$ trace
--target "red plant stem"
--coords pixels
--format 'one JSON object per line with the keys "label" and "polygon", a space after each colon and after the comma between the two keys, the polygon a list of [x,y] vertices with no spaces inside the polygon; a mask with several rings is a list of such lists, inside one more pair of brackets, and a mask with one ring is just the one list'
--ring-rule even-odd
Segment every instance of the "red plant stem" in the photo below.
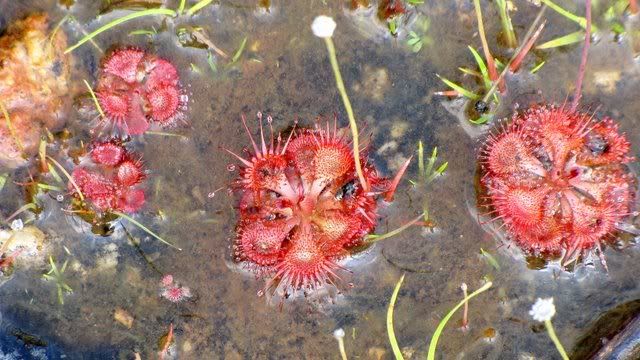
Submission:
{"label": "red plant stem", "polygon": [[527,42],[524,47],[520,50],[509,67],[511,72],[516,73],[522,63],[522,62],[531,49],[533,45],[540,35],[546,23],[542,23],[540,26]]}
{"label": "red plant stem", "polygon": [[637,14],[639,10],[637,0],[630,0],[629,3],[630,12],[633,14]]}
{"label": "red plant stem", "polygon": [[590,47],[591,27],[591,0],[586,0],[586,28],[585,41],[584,46],[582,52],[582,56],[577,79],[575,92],[573,101],[570,109],[572,112],[576,110],[582,95],[582,85],[586,69],[589,47]]}
{"label": "red plant stem", "polygon": [[[486,38],[483,24],[481,8],[480,7],[479,0],[475,0],[474,3],[477,17],[478,25],[478,30],[487,64],[488,71],[490,80],[494,82],[498,79],[498,75],[497,70],[494,59],[490,52]],[[499,86],[501,92],[504,91],[504,84],[501,82]]]}

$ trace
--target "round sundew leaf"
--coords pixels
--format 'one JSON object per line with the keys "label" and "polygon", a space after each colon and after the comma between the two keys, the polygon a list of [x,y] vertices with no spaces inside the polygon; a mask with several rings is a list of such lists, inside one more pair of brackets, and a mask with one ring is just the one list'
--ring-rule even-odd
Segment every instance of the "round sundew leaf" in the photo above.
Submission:
{"label": "round sundew leaf", "polygon": [[125,187],[132,186],[138,183],[143,179],[144,175],[141,168],[140,164],[134,161],[130,160],[125,160],[118,168],[116,174],[116,179],[120,185]]}
{"label": "round sundew leaf", "polygon": [[126,151],[121,145],[118,145],[111,142],[104,143],[100,143],[93,146],[91,153],[91,157],[94,162],[105,165],[110,166],[116,166],[121,162]]}
{"label": "round sundew leaf", "polygon": [[121,78],[128,83],[133,83],[136,81],[138,66],[145,54],[144,51],[137,49],[116,49],[104,63],[103,68],[105,72],[112,74]]}
{"label": "round sundew leaf", "polygon": [[174,65],[166,60],[159,58],[155,58],[149,62],[148,67],[150,70],[147,76],[145,84],[148,91],[153,91],[156,87],[167,86],[177,87],[179,80],[178,72]]}
{"label": "round sundew leaf", "polygon": [[145,195],[143,190],[139,189],[135,189],[127,188],[122,191],[117,199],[116,210],[121,211],[127,213],[133,213],[137,211],[144,205],[145,201]]}
{"label": "round sundew leaf", "polygon": [[119,126],[124,122],[128,115],[131,104],[131,98],[125,93],[109,92],[111,91],[99,91],[96,95],[100,105],[108,119]]}
{"label": "round sundew leaf", "polygon": [[153,88],[147,92],[147,97],[150,107],[150,115],[153,120],[162,124],[164,124],[171,120],[178,112],[178,110],[180,103],[180,94],[176,86],[170,85],[163,85]]}

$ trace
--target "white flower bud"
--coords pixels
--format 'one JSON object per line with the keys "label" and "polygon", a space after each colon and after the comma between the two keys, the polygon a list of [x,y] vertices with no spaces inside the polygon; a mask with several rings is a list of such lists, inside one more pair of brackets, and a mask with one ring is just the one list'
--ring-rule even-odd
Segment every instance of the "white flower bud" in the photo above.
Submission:
{"label": "white flower bud", "polygon": [[533,318],[534,320],[542,322],[549,320],[554,316],[556,312],[555,307],[553,302],[554,298],[545,298],[547,299],[538,298],[534,305],[532,307],[529,313]]}
{"label": "white flower bud", "polygon": [[311,26],[313,32],[315,36],[322,38],[328,38],[332,36],[337,25],[335,21],[330,17],[321,15],[316,17],[313,22]]}

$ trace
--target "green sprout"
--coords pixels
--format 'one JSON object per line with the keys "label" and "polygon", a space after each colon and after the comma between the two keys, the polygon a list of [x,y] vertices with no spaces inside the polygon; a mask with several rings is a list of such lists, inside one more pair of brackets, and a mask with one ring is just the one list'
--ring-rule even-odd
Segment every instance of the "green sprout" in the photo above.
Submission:
{"label": "green sprout", "polygon": [[[443,162],[436,167],[436,163],[438,158],[438,148],[435,146],[425,164],[424,149],[422,141],[419,141],[417,150],[418,160],[418,180],[409,180],[412,185],[415,186],[422,185],[420,186],[425,187],[432,183],[437,177],[442,176],[448,167],[448,162]],[[426,199],[423,204],[424,223],[430,223],[428,204]]]}
{"label": "green sprout", "polygon": [[398,35],[398,31],[397,24],[395,19],[390,19],[388,22],[388,27],[390,34],[394,37],[396,37]]}
{"label": "green sprout", "polygon": [[425,17],[421,17],[416,23],[416,31],[410,31],[406,42],[409,47],[414,53],[418,53],[423,47],[431,45],[432,41],[431,37],[427,34],[430,27],[430,22],[429,18]]}
{"label": "green sprout", "polygon": [[68,264],[68,260],[65,261],[61,268],[59,268],[54,261],[52,256],[49,256],[50,270],[46,273],[42,275],[46,280],[54,281],[56,285],[57,290],[57,294],[58,300],[61,305],[64,305],[64,293],[72,293],[73,289],[67,284],[65,280],[64,273],[66,269]]}

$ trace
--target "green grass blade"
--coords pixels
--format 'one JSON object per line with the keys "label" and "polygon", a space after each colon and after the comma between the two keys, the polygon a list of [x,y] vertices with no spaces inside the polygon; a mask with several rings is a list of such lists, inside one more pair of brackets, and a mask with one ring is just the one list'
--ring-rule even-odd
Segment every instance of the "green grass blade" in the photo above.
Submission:
{"label": "green grass blade", "polygon": [[[580,25],[584,29],[586,29],[586,18],[578,16],[568,11],[556,4],[550,0],[540,0],[547,6],[557,12],[561,15],[574,22]],[[597,31],[596,26],[592,24],[592,33]]]}
{"label": "green grass blade", "polygon": [[195,13],[199,11],[206,6],[213,2],[213,0],[202,0],[192,6],[187,12],[187,15],[191,16],[195,14]]}
{"label": "green grass blade", "polygon": [[394,356],[396,360],[402,360],[404,359],[399,346],[396,339],[395,332],[393,326],[393,314],[398,294],[401,286],[405,277],[405,274],[403,274],[397,283],[395,287],[388,306],[386,321],[387,331],[389,339],[393,352]]}
{"label": "green grass blade", "polygon": [[423,213],[414,219],[398,228],[392,231],[379,235],[375,234],[367,235],[364,239],[365,243],[372,243],[380,241],[394,236],[399,234],[405,230],[419,221],[425,214]]}
{"label": "green grass blade", "polygon": [[422,141],[420,140],[418,144],[418,151],[417,149],[418,157],[418,165],[419,169],[418,172],[420,176],[424,176],[424,150]]}
{"label": "green grass blade", "polygon": [[553,39],[535,47],[540,50],[554,48],[568,45],[578,43],[584,41],[585,35],[584,31],[578,31]]}
{"label": "green grass blade", "polygon": [[213,74],[217,74],[218,70],[216,65],[212,54],[210,53],[208,53],[207,60],[207,62]]}
{"label": "green grass blade", "polygon": [[534,67],[530,72],[531,74],[535,74],[537,72],[543,67],[546,62],[547,61],[542,61],[542,62]]}
{"label": "green grass blade", "polygon": [[46,190],[56,191],[60,191],[60,192],[64,190],[63,188],[56,186],[43,183],[37,183],[37,187]]}
{"label": "green grass blade", "polygon": [[428,351],[427,360],[435,360],[435,354],[438,340],[444,328],[450,319],[460,307],[461,307],[467,302],[474,297],[487,290],[492,286],[492,282],[488,282],[477,290],[470,294],[461,301],[450,311],[446,315],[441,321],[438,325],[431,339]]}
{"label": "green grass blade", "polygon": [[481,97],[477,94],[466,89],[461,86],[456,84],[449,80],[437,74],[435,75],[442,80],[445,84],[453,89],[463,96],[473,100],[479,100]]}
{"label": "green grass blade", "polygon": [[425,172],[424,170],[424,175],[428,177],[431,173],[434,165],[437,158],[438,149],[437,146],[433,148],[431,155],[428,160],[427,166]]}
{"label": "green grass blade", "polygon": [[476,61],[478,65],[480,72],[481,72],[483,81],[486,88],[490,88],[492,83],[489,77],[489,75],[488,70],[482,58],[478,52],[473,48],[469,45],[468,47]]}
{"label": "green grass blade", "polygon": [[103,32],[108,30],[120,24],[136,18],[147,16],[158,15],[175,16],[176,14],[175,10],[160,8],[150,9],[135,12],[130,14],[114,20],[92,32],[85,36],[79,41],[75,44],[65,50],[64,55],[74,50]]}
{"label": "green grass blade", "polygon": [[179,14],[182,14],[184,11],[186,3],[186,0],[180,0],[179,6],[177,10],[178,15]]}
{"label": "green grass blade", "polygon": [[477,77],[482,78],[482,74],[476,71],[463,67],[458,67],[458,68],[462,73],[473,76]]}
{"label": "green grass blade", "polygon": [[144,35],[148,36],[152,36],[156,34],[156,32],[152,30],[147,30],[141,29],[139,30],[135,30],[128,33],[129,36]]}
{"label": "green grass blade", "polygon": [[171,243],[165,240],[161,237],[146,227],[142,224],[126,214],[123,213],[118,211],[111,211],[113,214],[123,218],[127,220],[135,225],[147,233],[163,243],[180,251],[182,251],[182,249]]}
{"label": "green grass blade", "polygon": [[483,115],[477,119],[469,119],[470,122],[476,125],[481,125],[486,123],[492,119],[493,115],[494,114],[485,114]]}
{"label": "green grass blade", "polygon": [[515,35],[511,19],[508,12],[506,0],[496,0],[496,5],[498,6],[503,30],[505,34],[507,46],[511,48],[516,48],[518,44]]}
{"label": "green grass blade", "polygon": [[243,52],[247,41],[247,37],[244,37],[238,49],[234,54],[232,58],[231,63],[232,64],[238,61]]}

